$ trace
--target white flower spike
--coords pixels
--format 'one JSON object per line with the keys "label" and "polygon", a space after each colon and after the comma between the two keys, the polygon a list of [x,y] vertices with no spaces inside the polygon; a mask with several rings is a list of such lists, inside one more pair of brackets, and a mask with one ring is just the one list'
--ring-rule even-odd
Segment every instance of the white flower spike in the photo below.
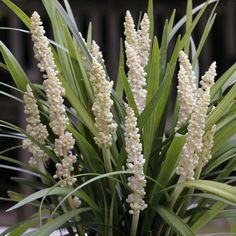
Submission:
{"label": "white flower spike", "polygon": [[216,75],[216,64],[213,62],[209,69],[202,78],[201,83],[200,81],[201,87],[198,91],[198,98],[193,112],[190,117],[187,136],[187,139],[180,156],[180,160],[176,172],[186,180],[194,180],[195,170],[199,163],[199,156],[201,155],[203,148],[203,136],[205,132],[205,125],[208,107],[210,102],[210,89],[214,83],[214,79]]}
{"label": "white flower spike", "polygon": [[131,210],[128,212],[131,214],[138,214],[146,208],[147,208],[147,205],[143,199],[146,193],[145,192],[146,181],[143,168],[144,166],[145,160],[142,154],[142,145],[140,142],[140,138],[139,131],[137,127],[137,119],[132,108],[130,108],[126,103],[126,109],[125,126],[124,130],[125,142],[125,149],[128,157],[127,162],[127,170],[133,172],[132,176],[128,178],[128,185],[132,192],[128,197],[126,201],[130,204]]}
{"label": "white flower spike", "polygon": [[187,55],[182,51],[180,51],[179,55],[180,69],[178,73],[178,84],[177,88],[178,92],[179,110],[177,125],[176,124],[175,131],[176,131],[182,127],[182,125],[186,123],[192,112],[196,103],[197,97],[196,78],[193,71],[192,66],[189,61]]}
{"label": "white flower spike", "polygon": [[45,72],[44,77],[46,79],[43,83],[44,88],[48,99],[48,106],[50,122],[49,124],[53,131],[58,137],[55,141],[55,148],[54,150],[57,156],[62,157],[61,163],[57,163],[56,166],[57,169],[54,178],[58,178],[62,180],[61,186],[72,186],[76,182],[76,178],[72,176],[71,172],[74,170],[73,165],[76,161],[76,157],[71,152],[75,143],[75,141],[71,133],[66,130],[66,125],[68,121],[63,97],[66,94],[58,77],[58,72],[57,67],[54,60],[52,52],[49,46],[49,42],[46,36],[44,35],[45,33],[39,14],[36,12],[34,12],[31,18],[31,29],[32,39],[34,43],[34,49],[35,57],[38,61],[38,66],[41,72]]}
{"label": "white flower spike", "polygon": [[145,14],[141,22],[141,29],[136,32],[135,27],[131,14],[128,10],[126,13],[125,21],[124,25],[125,29],[124,33],[126,37],[125,44],[125,50],[127,58],[126,64],[129,70],[128,73],[128,81],[134,97],[139,113],[143,112],[146,102],[146,98],[147,92],[145,88],[146,86],[146,76],[145,67],[148,63],[150,44],[149,33],[150,23],[147,14]]}
{"label": "white flower spike", "polygon": [[115,133],[117,128],[117,124],[113,120],[113,116],[111,112],[111,108],[113,104],[113,100],[111,98],[111,94],[113,85],[113,81],[108,81],[106,78],[106,74],[102,65],[99,61],[103,61],[102,53],[101,53],[97,44],[94,41],[92,44],[92,48],[91,52],[92,56],[92,60],[91,69],[89,73],[89,78],[93,88],[94,94],[94,102],[92,106],[92,110],[95,117],[95,125],[98,130],[98,135],[94,139],[97,145],[102,148],[109,148],[112,144],[112,137],[113,133]]}
{"label": "white flower spike", "polygon": [[[36,99],[35,98],[31,88],[29,84],[27,84],[26,89],[26,91],[23,97],[25,103],[24,110],[26,117],[27,124],[26,127],[26,132],[36,140],[39,144],[43,145],[48,136],[48,134],[46,126],[41,123],[39,112]],[[30,158],[29,163],[30,165],[35,167],[43,165],[47,162],[48,158],[47,154],[37,145],[33,143],[30,139],[27,139],[23,140],[23,148],[28,150],[28,151],[32,153],[32,157]]]}

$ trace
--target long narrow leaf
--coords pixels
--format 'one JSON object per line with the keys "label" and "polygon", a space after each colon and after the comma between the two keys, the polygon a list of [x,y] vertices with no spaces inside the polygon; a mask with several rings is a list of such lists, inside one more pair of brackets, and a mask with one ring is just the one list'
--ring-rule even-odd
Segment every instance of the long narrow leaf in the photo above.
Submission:
{"label": "long narrow leaf", "polygon": [[154,208],[154,209],[163,219],[167,224],[171,226],[171,227],[178,235],[185,236],[194,236],[196,235],[188,225],[179,217],[173,212],[172,212],[167,208],[159,205],[155,207]]}

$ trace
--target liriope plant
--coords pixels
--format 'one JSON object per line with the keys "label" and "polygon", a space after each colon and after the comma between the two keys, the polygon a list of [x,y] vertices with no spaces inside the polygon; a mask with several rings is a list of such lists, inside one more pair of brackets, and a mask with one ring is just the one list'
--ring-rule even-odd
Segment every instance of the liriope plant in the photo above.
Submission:
{"label": "liriope plant", "polygon": [[[1,86],[10,87],[20,96],[1,93],[23,103],[26,120],[26,127],[20,127],[0,119],[2,136],[23,140],[22,147],[31,153],[31,158],[26,163],[5,155],[9,149],[1,151],[0,159],[10,164],[1,167],[23,171],[32,175],[32,181],[22,177],[13,178],[17,183],[32,187],[34,192],[29,197],[10,192],[9,197],[0,200],[17,202],[8,211],[12,211],[28,204],[36,206],[38,210],[34,214],[23,221],[10,226],[2,235],[23,235],[31,227],[29,235],[46,236],[58,229],[64,229],[67,235],[100,235],[104,236],[127,235],[180,235],[189,236],[194,235],[208,223],[217,218],[235,218],[236,190],[234,186],[236,162],[236,140],[235,103],[236,91],[235,78],[236,64],[232,65],[223,75],[217,75],[217,63],[213,62],[203,76],[199,79],[198,59],[215,19],[216,0],[207,1],[193,9],[191,0],[187,1],[186,15],[175,24],[175,11],[164,24],[162,38],[158,40],[154,33],[153,3],[149,1],[147,12],[142,17],[137,28],[128,10],[124,20],[124,41],[121,45],[118,78],[109,78],[102,53],[96,42],[92,40],[92,26],[89,26],[87,40],[83,38],[76,25],[68,1],[64,0],[65,8],[56,0],[42,0],[51,22],[53,33],[53,39],[47,39],[39,13],[35,12],[28,16],[10,0],[2,0],[22,21],[29,30],[12,29],[28,33],[33,42],[33,51],[38,68],[42,74],[43,84],[36,84],[32,82],[9,49],[0,40],[0,49],[3,59],[0,66],[11,74],[15,88],[1,81]],[[192,33],[210,3],[213,6],[200,41],[195,43],[192,37]],[[169,101],[173,103],[175,108],[171,116],[171,128],[166,128]],[[172,82],[178,80],[176,101],[170,101]],[[185,34],[177,35],[181,26],[185,26]]]}

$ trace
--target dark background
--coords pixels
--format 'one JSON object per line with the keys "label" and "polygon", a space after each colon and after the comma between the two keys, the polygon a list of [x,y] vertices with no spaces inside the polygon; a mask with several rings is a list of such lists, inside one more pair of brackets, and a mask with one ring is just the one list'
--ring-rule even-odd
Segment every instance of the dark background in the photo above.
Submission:
{"label": "dark background", "polygon": [[[117,75],[119,51],[119,41],[123,34],[123,24],[125,12],[129,8],[137,24],[140,11],[146,11],[148,0],[70,0],[71,6],[78,24],[80,30],[85,38],[90,20],[93,24],[93,37],[101,47],[110,77],[115,80]],[[212,61],[217,61],[217,67],[218,75],[220,75],[230,66],[236,61],[236,0],[221,0],[217,10],[217,17],[215,23],[201,54],[200,59],[200,68],[201,75],[208,67]],[[32,81],[39,82],[41,81],[33,56],[31,39],[29,35],[13,31],[0,30],[0,40],[6,44],[16,57]],[[173,10],[176,9],[176,22],[185,14],[186,0],[154,0],[155,12],[155,32],[159,40],[162,32],[165,19],[169,18]],[[17,124],[24,127],[23,105],[0,94],[0,119]],[[49,22],[40,0],[13,0],[14,3],[21,7],[23,11],[30,15],[37,9],[42,18],[47,32],[48,38],[52,36]],[[0,168],[0,195],[4,196],[6,191],[10,189],[26,193],[31,190],[21,188],[13,182],[9,180],[10,176],[18,174],[14,172]],[[0,27],[5,26],[19,28],[25,28],[19,19],[0,2]],[[29,213],[30,208],[17,214],[13,213],[7,214],[1,210],[6,208],[8,204],[0,204],[0,225],[11,224],[18,220],[23,218]],[[197,46],[203,32],[211,7],[208,10],[204,15],[193,33],[193,38]],[[16,140],[3,138],[0,137],[0,150],[19,144]],[[28,156],[23,150],[18,149],[7,154],[17,159],[27,160]],[[6,71],[0,69],[0,81],[7,83],[12,84],[10,77]],[[5,89],[1,85],[0,89],[12,94],[16,93],[11,89]],[[204,1],[193,1],[194,7]],[[1,161],[0,164],[6,164]]]}

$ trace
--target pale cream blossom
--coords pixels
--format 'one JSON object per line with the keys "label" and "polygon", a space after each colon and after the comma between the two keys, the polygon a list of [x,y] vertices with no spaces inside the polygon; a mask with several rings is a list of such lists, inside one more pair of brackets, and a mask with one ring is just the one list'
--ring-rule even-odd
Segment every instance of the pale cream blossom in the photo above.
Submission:
{"label": "pale cream blossom", "polygon": [[136,32],[135,27],[131,14],[128,10],[126,13],[125,21],[124,25],[125,29],[124,33],[126,37],[125,44],[125,51],[127,59],[126,64],[128,68],[128,81],[136,103],[139,113],[143,112],[146,102],[146,97],[147,93],[146,88],[146,77],[147,73],[145,71],[145,67],[148,62],[150,45],[149,32],[150,23],[147,14],[145,14],[141,22],[141,29]]}
{"label": "pale cream blossom", "polygon": [[124,25],[124,33],[126,37],[126,41],[131,45],[135,45],[136,48],[138,48],[138,37],[137,33],[135,29],[135,25],[132,17],[129,11],[126,11],[126,13]]}
{"label": "pale cream blossom", "polygon": [[82,203],[79,197],[75,196],[73,199],[73,203],[76,208],[79,208],[80,207]]}
{"label": "pale cream blossom", "polygon": [[92,60],[91,69],[89,73],[89,78],[93,88],[94,94],[94,101],[92,106],[92,110],[95,117],[95,125],[98,130],[98,135],[94,139],[96,143],[99,147],[109,148],[112,144],[112,139],[115,132],[117,128],[117,124],[113,120],[113,116],[111,112],[111,108],[113,104],[113,100],[111,98],[111,94],[113,85],[113,81],[108,81],[106,78],[106,74],[102,65],[98,60],[102,60],[102,55],[97,44],[93,41],[92,48]]}
{"label": "pale cream blossom", "polygon": [[204,134],[203,139],[203,145],[201,154],[199,156],[199,163],[198,165],[202,168],[207,164],[212,157],[211,150],[213,146],[214,142],[214,136],[216,129],[216,125],[214,125]]}
{"label": "pale cream blossom", "polygon": [[[27,84],[26,89],[26,91],[23,97],[25,103],[24,110],[26,117],[26,121],[27,123],[26,128],[26,132],[36,140],[40,145],[44,145],[46,140],[48,136],[48,134],[46,126],[41,123],[39,110],[38,109],[37,102],[35,98],[31,88],[29,84]],[[48,159],[47,155],[38,145],[34,143],[29,139],[25,139],[24,141],[23,139],[23,148],[28,150],[28,151],[33,154],[29,161],[30,165],[35,167],[42,164],[45,164]]]}
{"label": "pale cream blossom", "polygon": [[[36,11],[32,14],[31,19],[31,26],[30,31],[31,29],[32,40],[34,43],[33,47],[35,58],[36,58],[38,62],[38,66],[41,72],[47,72],[47,69],[53,70],[56,74],[58,73],[56,65],[53,58],[53,54],[49,46],[49,42],[46,36],[45,35],[45,31],[43,25],[42,27],[42,22],[39,14]],[[46,74],[43,76],[45,77],[48,75]]]}
{"label": "pale cream blossom", "polygon": [[132,193],[128,195],[127,201],[130,205],[131,210],[128,212],[131,214],[139,214],[139,212],[144,210],[148,206],[143,199],[146,193],[145,192],[146,181],[143,168],[144,166],[145,160],[142,153],[142,145],[140,142],[140,138],[139,131],[137,127],[137,119],[135,116],[133,109],[126,105],[126,112],[124,132],[125,140],[125,149],[128,156],[126,166],[127,164],[128,171],[133,172],[132,176],[128,178],[128,185],[131,189]]}
{"label": "pale cream blossom", "polygon": [[196,103],[197,97],[196,78],[193,71],[192,66],[188,59],[187,55],[182,51],[180,51],[179,55],[180,69],[178,73],[178,87],[177,85],[178,95],[179,107],[178,120],[176,125],[175,130],[176,131],[182,127],[182,125],[186,123],[192,112]]}
{"label": "pale cream blossom", "polygon": [[34,12],[31,18],[31,29],[32,39],[34,43],[34,49],[35,57],[38,61],[38,66],[41,72],[45,72],[44,78],[46,78],[43,83],[44,89],[46,93],[48,99],[47,103],[48,107],[50,123],[49,124],[52,130],[58,137],[55,141],[55,148],[54,150],[57,155],[62,158],[61,163],[57,163],[56,165],[57,171],[53,178],[65,179],[61,184],[62,186],[71,185],[76,182],[76,178],[72,176],[72,171],[74,170],[73,165],[76,161],[76,157],[71,152],[75,143],[75,141],[70,132],[66,130],[66,126],[68,119],[64,102],[63,96],[65,95],[65,91],[58,77],[58,72],[50,46],[47,37],[44,35],[45,33],[40,17],[37,12]]}
{"label": "pale cream blossom", "polygon": [[96,41],[93,40],[92,42],[91,49],[91,53],[94,58],[100,62],[104,62],[103,56],[101,50],[100,52],[100,48],[97,44]]}
{"label": "pale cream blossom", "polygon": [[198,98],[193,111],[190,118],[189,123],[186,142],[183,148],[180,156],[180,160],[177,169],[177,174],[181,175],[185,179],[190,180],[194,180],[195,169],[198,165],[199,161],[199,155],[201,154],[203,147],[203,136],[205,132],[205,125],[208,107],[210,102],[210,89],[214,83],[214,79],[216,75],[216,65],[214,62],[202,78],[201,83],[200,81],[201,87],[198,91]]}
{"label": "pale cream blossom", "polygon": [[139,54],[141,66],[145,68],[146,64],[147,66],[149,55],[150,45],[151,39],[150,41],[149,36],[150,22],[147,13],[145,13],[142,20],[140,24],[140,28],[138,31],[138,40]]}

